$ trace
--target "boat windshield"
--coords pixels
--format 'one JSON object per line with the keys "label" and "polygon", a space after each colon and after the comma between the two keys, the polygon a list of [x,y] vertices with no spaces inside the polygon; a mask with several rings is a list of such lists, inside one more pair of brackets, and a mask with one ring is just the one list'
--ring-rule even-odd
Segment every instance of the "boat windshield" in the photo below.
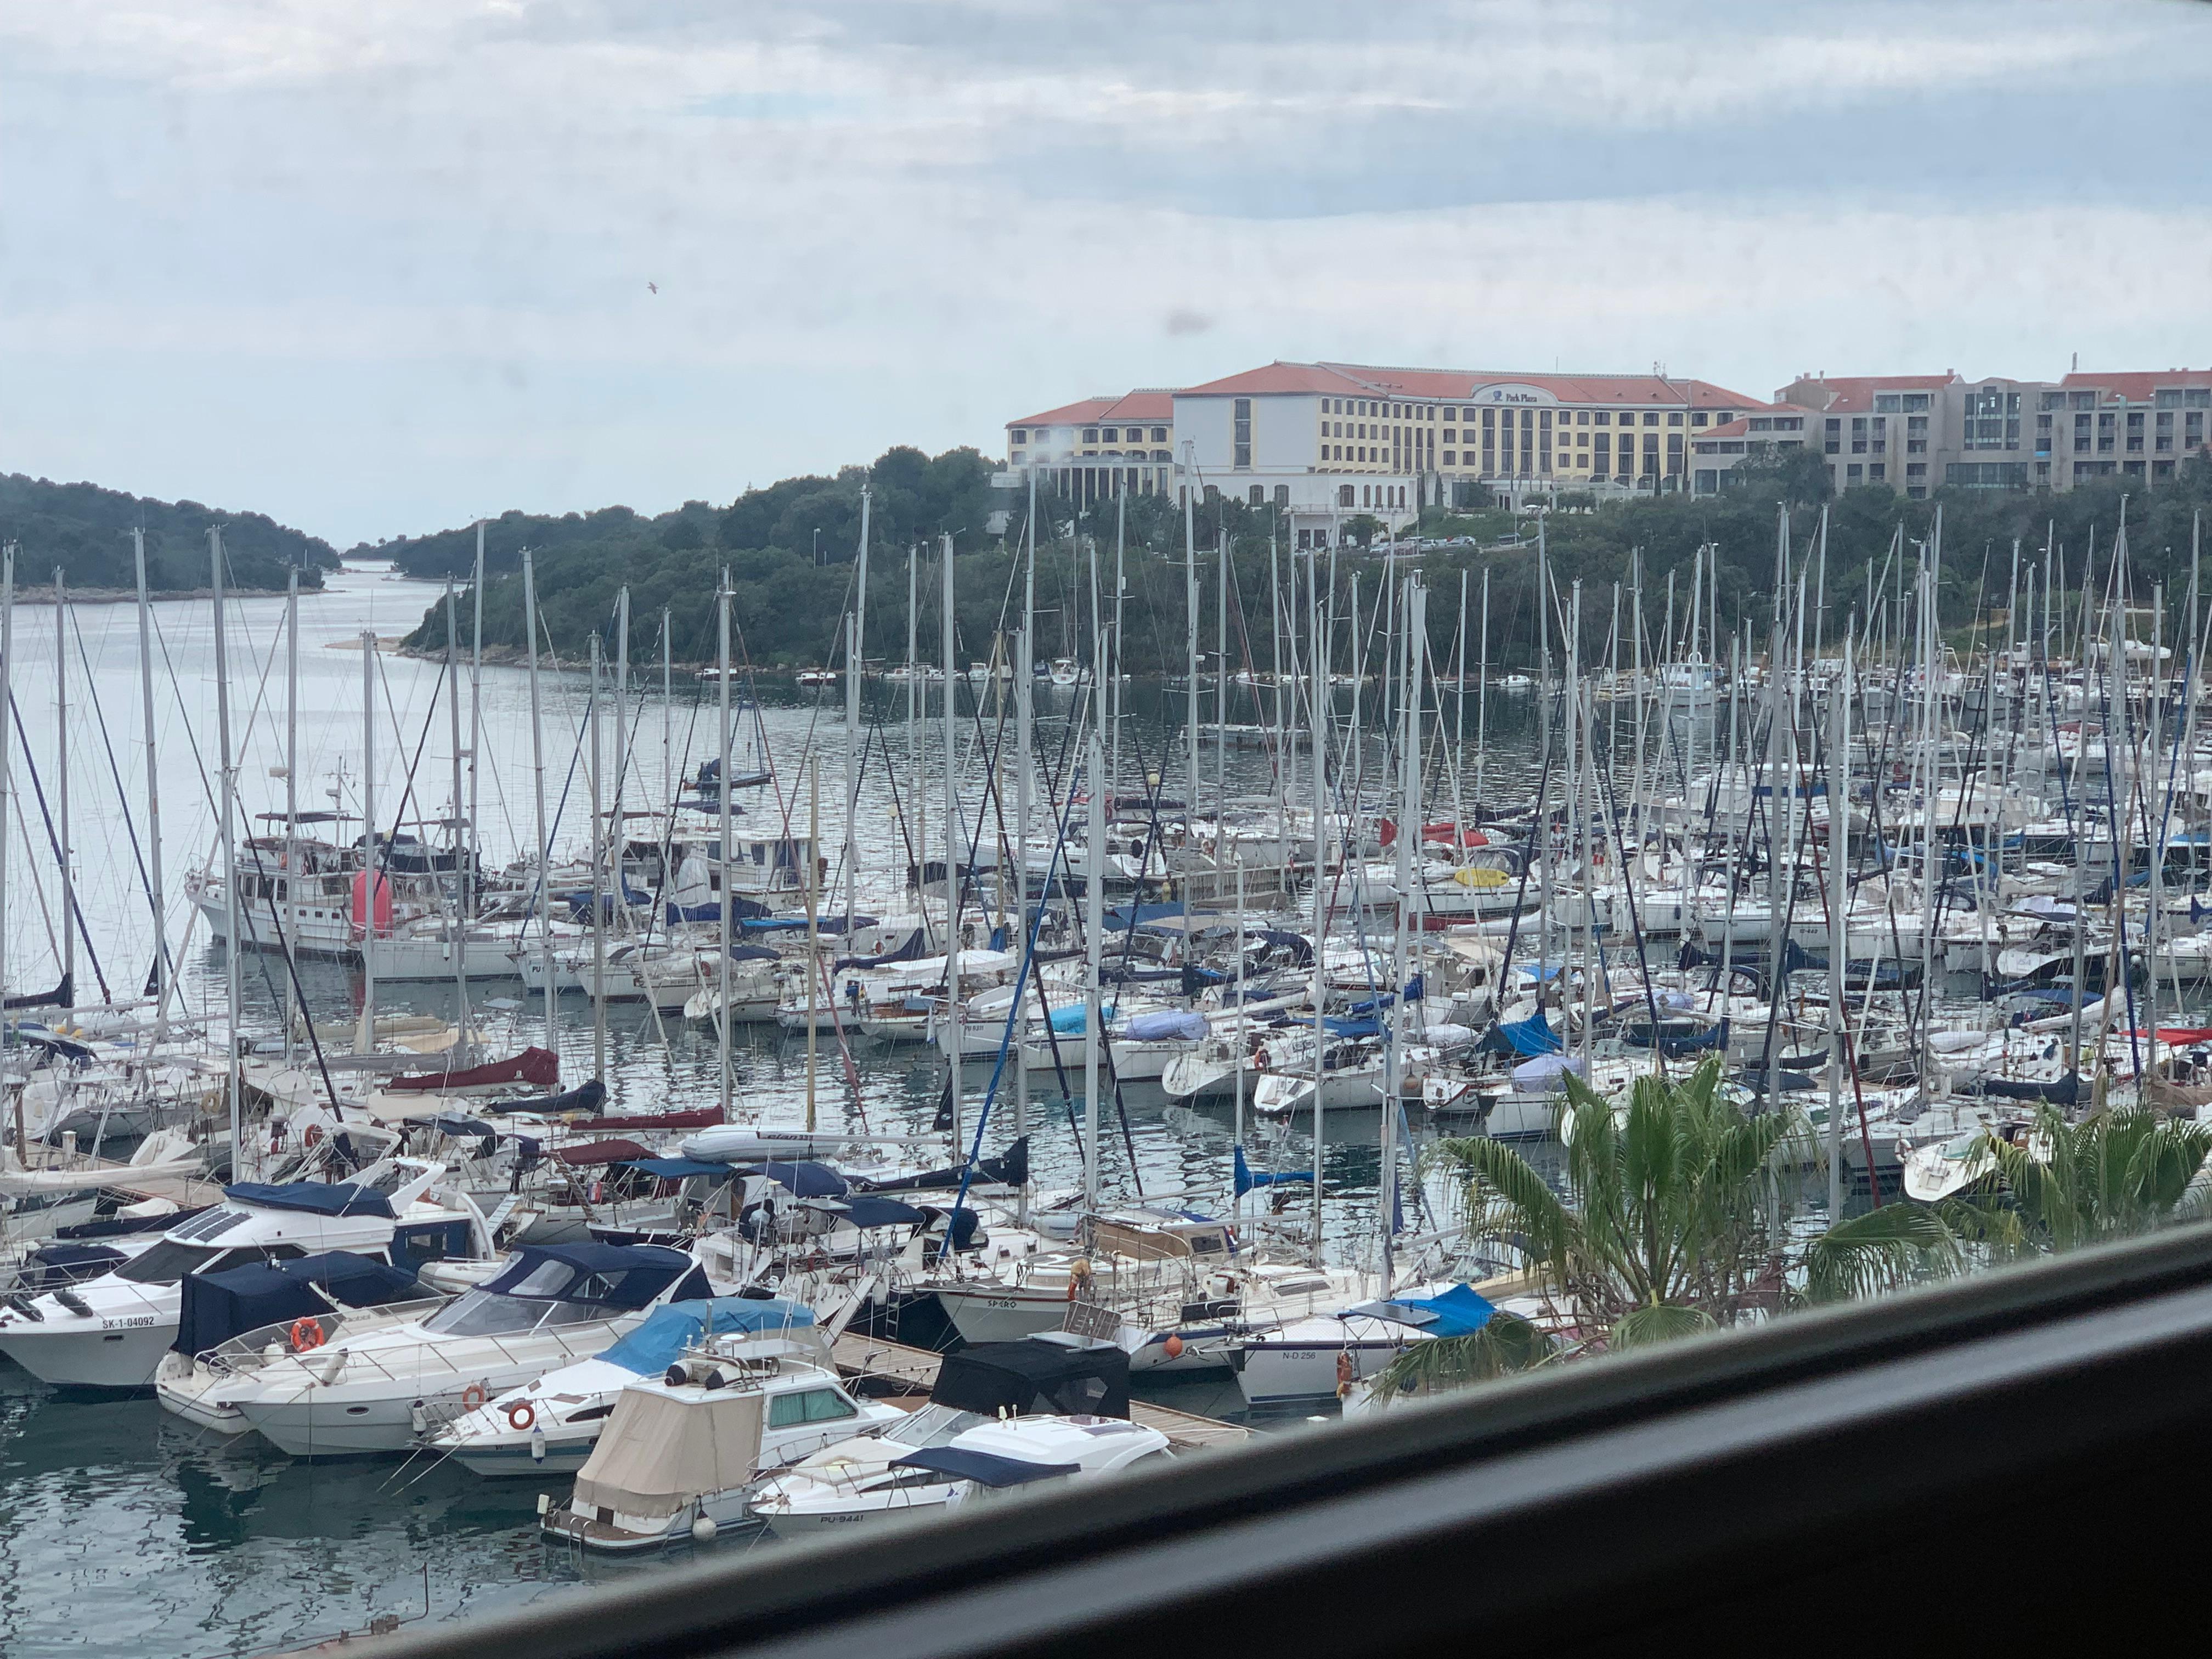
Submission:
{"label": "boat windshield", "polygon": [[191,1245],[165,1239],[115,1269],[118,1278],[142,1284],[162,1285],[173,1285],[226,1253],[219,1249]]}
{"label": "boat windshield", "polygon": [[570,1326],[617,1317],[621,1310],[601,1303],[513,1296],[479,1288],[463,1294],[425,1321],[423,1329],[433,1334],[466,1336],[517,1334],[544,1328]]}
{"label": "boat windshield", "polygon": [[895,1437],[897,1443],[920,1450],[945,1444],[959,1434],[988,1420],[977,1413],[945,1405],[932,1404],[922,1407],[896,1425]]}

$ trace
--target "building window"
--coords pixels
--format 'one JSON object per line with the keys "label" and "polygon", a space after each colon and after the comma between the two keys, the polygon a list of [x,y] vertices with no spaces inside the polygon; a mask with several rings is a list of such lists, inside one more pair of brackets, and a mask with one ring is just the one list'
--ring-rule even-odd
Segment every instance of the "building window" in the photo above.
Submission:
{"label": "building window", "polygon": [[1085,428],[1082,434],[1081,441],[1086,445],[1096,445],[1098,441],[1098,428]]}
{"label": "building window", "polygon": [[1258,508],[1265,504],[1265,485],[1254,484],[1249,487],[1247,501],[1249,506]]}
{"label": "building window", "polygon": [[1455,457],[1455,452],[1451,450],[1443,451],[1442,462],[1446,468],[1453,467],[1456,465]]}
{"label": "building window", "polygon": [[1869,467],[1869,482],[1879,483],[1886,480],[1886,463],[1871,463]]}
{"label": "building window", "polygon": [[1901,410],[1902,400],[1900,393],[1877,393],[1874,400],[1874,408],[1879,413],[1894,413]]}
{"label": "building window", "polygon": [[1154,443],[1165,443],[1168,439],[1168,428],[1164,427],[1153,427],[1151,430],[1151,441]]}
{"label": "building window", "polygon": [[1856,483],[1863,481],[1863,467],[1862,464],[1853,463],[1848,465],[1847,471],[1848,478],[1850,483]]}
{"label": "building window", "polygon": [[1015,445],[1024,445],[1027,441],[1027,428],[1017,428],[1012,429],[1010,435],[1012,443]]}
{"label": "building window", "polygon": [[1600,410],[1595,413],[1595,423],[1599,426],[1607,426],[1610,422],[1610,416],[1608,411]]}
{"label": "building window", "polygon": [[1927,464],[1923,462],[1908,462],[1905,470],[1908,479],[1924,477],[1927,472]]}
{"label": "building window", "polygon": [[1251,399],[1237,398],[1233,407],[1233,469],[1248,471],[1252,465],[1252,436]]}
{"label": "building window", "polygon": [[1702,411],[1692,413],[1690,418],[1692,426],[1697,428],[1705,427],[1707,423],[1707,415]]}
{"label": "building window", "polygon": [[1341,507],[1352,507],[1354,504],[1354,486],[1347,483],[1339,487],[1338,495],[1338,505]]}

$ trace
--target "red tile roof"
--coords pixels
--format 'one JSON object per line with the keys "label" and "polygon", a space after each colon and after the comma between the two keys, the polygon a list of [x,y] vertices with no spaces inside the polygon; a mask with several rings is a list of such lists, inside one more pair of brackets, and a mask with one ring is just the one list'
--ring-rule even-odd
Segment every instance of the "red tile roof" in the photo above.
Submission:
{"label": "red tile roof", "polygon": [[1121,396],[1091,398],[1006,423],[1010,427],[1071,426],[1115,422],[1166,422],[1172,420],[1175,391],[1154,388],[1136,390]]}
{"label": "red tile roof", "polygon": [[1751,416],[1764,417],[1776,416],[1808,419],[1821,411],[1804,406],[1784,402],[1769,404],[1754,403],[1748,415],[1693,433],[1693,438],[1729,437],[1746,435],[1752,431]]}
{"label": "red tile roof", "polygon": [[1504,384],[1529,386],[1548,392],[1562,403],[1595,405],[1685,405],[1696,408],[1756,406],[1762,400],[1705,382],[1643,374],[1566,375],[1508,371],[1429,369],[1332,362],[1301,363],[1279,362],[1185,389],[1183,396],[1271,395],[1304,392],[1415,399],[1448,403],[1472,400],[1481,388]]}
{"label": "red tile roof", "polygon": [[[1961,382],[1954,372],[1937,374],[1876,376],[1803,376],[1776,392],[1777,402],[1790,401],[1794,395],[1811,392],[1816,396],[1797,399],[1805,408],[1831,413],[1863,412],[1870,410],[1876,392],[1933,391]],[[1819,401],[1816,394],[1825,390],[1826,401]]]}
{"label": "red tile roof", "polygon": [[2117,395],[2130,402],[2148,402],[2155,390],[2164,387],[2212,386],[2212,369],[2178,369],[2161,372],[2069,373],[2059,384],[2068,389],[2096,389]]}

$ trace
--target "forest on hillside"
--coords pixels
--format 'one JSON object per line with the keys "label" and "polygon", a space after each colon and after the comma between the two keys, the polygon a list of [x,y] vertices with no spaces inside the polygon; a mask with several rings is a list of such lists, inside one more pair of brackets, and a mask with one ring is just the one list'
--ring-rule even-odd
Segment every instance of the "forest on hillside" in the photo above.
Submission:
{"label": "forest on hillside", "polygon": [[[767,668],[842,662],[841,618],[851,603],[861,482],[873,490],[866,655],[897,661],[906,649],[909,547],[919,546],[917,639],[925,659],[942,660],[939,532],[955,532],[956,658],[983,659],[1017,616],[1017,556],[1026,532],[1027,496],[990,489],[988,465],[970,450],[928,459],[895,449],[873,466],[751,490],[724,509],[697,502],[650,520],[620,507],[559,520],[511,514],[487,527],[486,641],[495,647],[523,644],[519,550],[533,547],[544,643],[567,661],[581,658],[595,629],[610,649],[617,591],[631,589],[633,658],[658,659],[663,610],[677,661],[704,664],[716,654],[714,592],[728,573],[738,660]],[[1874,594],[1909,590],[1912,564],[1942,515],[1940,605],[1946,628],[1961,629],[2005,608],[2014,549],[2039,589],[2047,557],[2060,603],[2083,592],[2087,561],[2100,592],[2124,514],[2130,600],[2147,605],[2158,585],[2177,623],[2190,574],[2198,515],[2212,502],[2212,465],[2195,460],[2152,489],[2087,487],[2063,495],[1960,489],[1912,501],[1877,485],[1828,498],[1825,468],[1803,458],[1748,472],[1741,487],[1714,497],[1667,495],[1616,502],[1565,495],[1540,520],[1546,555],[1563,606],[1581,580],[1585,653],[1599,658],[1613,632],[1617,584],[1623,641],[1637,603],[1632,574],[1639,570],[1647,651],[1658,649],[1672,579],[1678,639],[1688,620],[1691,576],[1699,547],[1711,548],[1723,633],[1748,628],[1753,653],[1765,649],[1784,510],[1793,584],[1803,572],[1815,630],[1830,641]],[[1117,547],[1126,574],[1123,665],[1130,672],[1180,672],[1187,660],[1184,514],[1170,498],[1141,495],[1088,509],[1048,495],[1037,503],[1037,651],[1045,657],[1088,650],[1092,549],[1108,593]],[[1370,520],[1346,524],[1370,544],[1333,559],[1340,617],[1355,597],[1371,617],[1387,554],[1399,574],[1419,568],[1429,586],[1428,626],[1439,664],[1455,651],[1462,574],[1474,630],[1485,574],[1490,580],[1488,658],[1494,666],[1527,666],[1535,660],[1536,518],[1491,510],[1461,514],[1431,509],[1413,541],[1390,546]],[[1200,577],[1200,651],[1210,653],[1220,631],[1220,549],[1228,549],[1231,663],[1267,671],[1295,562],[1274,509],[1209,496],[1190,514]],[[415,574],[467,574],[475,535],[465,528],[386,548]],[[428,611],[410,642],[434,649],[446,638],[442,605]],[[823,564],[814,563],[811,531],[819,527]]]}
{"label": "forest on hillside", "polygon": [[337,567],[338,555],[329,543],[256,513],[233,513],[191,501],[164,501],[83,483],[57,483],[18,474],[0,474],[0,543],[15,544],[18,585],[46,586],[58,564],[71,586],[90,588],[127,589],[136,583],[131,530],[145,531],[149,585],[155,592],[190,592],[207,587],[211,578],[207,530],[221,526],[230,581],[240,588],[282,589],[290,569],[299,568],[302,587],[320,587],[323,570]]}

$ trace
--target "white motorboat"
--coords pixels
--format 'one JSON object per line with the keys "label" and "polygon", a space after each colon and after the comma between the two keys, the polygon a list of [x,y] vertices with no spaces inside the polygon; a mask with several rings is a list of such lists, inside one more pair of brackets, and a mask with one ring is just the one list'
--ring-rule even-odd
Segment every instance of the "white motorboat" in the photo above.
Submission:
{"label": "white motorboat", "polygon": [[[643,1324],[605,1351],[497,1395],[445,1425],[430,1445],[480,1475],[495,1476],[572,1473],[583,1468],[625,1388],[642,1378],[659,1377],[692,1350],[702,1349],[735,1362],[787,1354],[807,1363],[752,1378],[772,1399],[762,1463],[784,1462],[851,1430],[853,1415],[811,1404],[796,1417],[774,1401],[783,1392],[812,1386],[813,1372],[834,1365],[825,1337],[805,1304],[790,1300],[718,1297],[667,1304],[654,1310]],[[889,1419],[898,1409],[867,1402],[859,1406],[860,1420]],[[823,1424],[811,1440],[800,1432],[786,1443],[787,1431]]]}
{"label": "white motorboat", "polygon": [[614,1402],[604,1431],[583,1464],[568,1502],[547,1510],[542,1529],[550,1536],[604,1553],[632,1553],[687,1537],[709,1540],[721,1527],[744,1521],[752,1487],[763,1470],[778,1468],[860,1428],[884,1428],[907,1414],[895,1406],[855,1399],[832,1367],[804,1352],[771,1352],[802,1346],[783,1340],[718,1340],[670,1364],[664,1375],[630,1381]]}
{"label": "white motorboat", "polygon": [[980,1424],[938,1445],[906,1452],[870,1473],[831,1463],[806,1466],[765,1482],[753,1496],[749,1512],[780,1538],[831,1534],[854,1526],[931,1515],[966,1502],[1060,1481],[1103,1477],[1164,1462],[1173,1456],[1166,1437],[1159,1431],[1121,1419],[1077,1415],[1016,1418]]}
{"label": "white motorboat", "polygon": [[222,1206],[195,1213],[165,1233],[160,1243],[98,1278],[0,1309],[0,1352],[40,1378],[58,1386],[110,1389],[148,1388],[179,1330],[183,1278],[339,1249],[409,1265],[443,1257],[489,1255],[491,1237],[483,1216],[467,1194],[440,1187],[444,1164],[392,1158],[373,1165],[351,1182],[231,1186]]}
{"label": "white motorboat", "polygon": [[178,1338],[160,1362],[153,1383],[161,1407],[201,1429],[228,1436],[247,1432],[250,1424],[222,1395],[222,1386],[238,1375],[289,1354],[313,1351],[337,1337],[428,1316],[447,1298],[408,1269],[345,1251],[187,1276],[184,1281]]}
{"label": "white motorboat", "polygon": [[560,1367],[598,1352],[643,1322],[652,1308],[670,1302],[707,1298],[714,1293],[703,1268],[691,1255],[663,1246],[588,1243],[524,1248],[496,1278],[457,1297],[425,1319],[338,1338],[312,1352],[283,1357],[218,1392],[221,1405],[234,1406],[262,1436],[293,1455],[313,1456],[406,1450],[463,1413]]}

